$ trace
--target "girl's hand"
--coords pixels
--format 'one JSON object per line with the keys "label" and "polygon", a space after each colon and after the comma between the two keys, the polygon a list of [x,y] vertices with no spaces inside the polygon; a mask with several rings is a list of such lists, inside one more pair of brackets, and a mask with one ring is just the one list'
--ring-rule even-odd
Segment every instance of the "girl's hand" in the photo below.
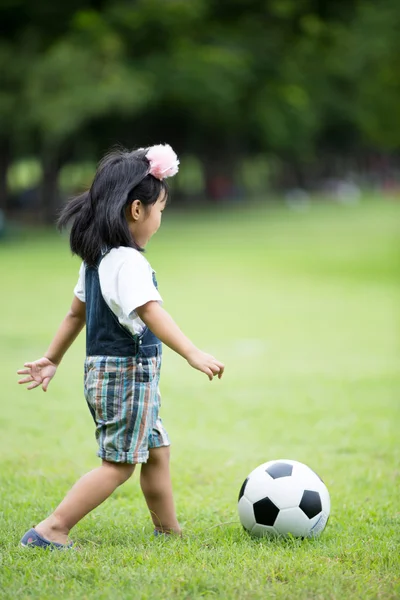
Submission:
{"label": "girl's hand", "polygon": [[54,376],[57,369],[57,365],[44,356],[42,358],[33,362],[28,362],[24,364],[25,368],[17,371],[18,374],[27,376],[17,382],[20,384],[30,383],[26,389],[30,390],[42,385],[43,392],[46,392],[50,381]]}
{"label": "girl's hand", "polygon": [[187,360],[190,365],[194,368],[199,370],[207,375],[211,382],[215,375],[218,375],[219,380],[222,376],[225,368],[224,364],[220,362],[211,355],[204,352],[198,349],[195,349],[188,355]]}

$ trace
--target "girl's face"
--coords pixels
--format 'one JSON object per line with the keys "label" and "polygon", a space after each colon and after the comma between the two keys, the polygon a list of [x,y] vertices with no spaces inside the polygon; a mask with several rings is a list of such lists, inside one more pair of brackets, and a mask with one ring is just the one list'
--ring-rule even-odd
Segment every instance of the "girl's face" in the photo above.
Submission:
{"label": "girl's face", "polygon": [[141,200],[134,200],[131,205],[128,217],[128,223],[130,231],[136,243],[141,247],[145,247],[148,242],[151,238],[158,230],[161,224],[162,213],[166,204],[166,194],[163,190],[154,205],[146,206],[139,201]]}

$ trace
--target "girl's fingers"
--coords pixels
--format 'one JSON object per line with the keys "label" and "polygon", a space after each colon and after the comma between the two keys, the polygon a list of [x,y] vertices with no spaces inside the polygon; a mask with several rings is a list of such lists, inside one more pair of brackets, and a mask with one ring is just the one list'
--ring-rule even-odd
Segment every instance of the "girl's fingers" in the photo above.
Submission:
{"label": "girl's fingers", "polygon": [[224,372],[225,366],[224,364],[218,361],[216,361],[216,365],[218,365],[218,377],[220,380]]}
{"label": "girl's fingers", "polygon": [[33,389],[39,386],[41,382],[34,381],[26,388],[29,390]]}
{"label": "girl's fingers", "polygon": [[218,375],[219,380],[222,376],[223,375],[225,366],[221,363],[217,361],[216,361],[214,365],[211,366],[212,372],[213,370],[214,375]]}
{"label": "girl's fingers", "polygon": [[41,359],[36,361],[24,363],[24,368],[17,371],[17,374],[22,375],[26,375],[26,377],[22,378],[17,382],[20,384],[29,384],[26,389],[30,390],[35,388],[41,385],[43,390],[43,391],[47,391],[48,386],[51,379],[51,377],[42,377],[42,369],[48,366],[48,361],[45,359]]}
{"label": "girl's fingers", "polygon": [[212,370],[208,367],[204,367],[203,371],[208,377],[211,382],[214,376]]}

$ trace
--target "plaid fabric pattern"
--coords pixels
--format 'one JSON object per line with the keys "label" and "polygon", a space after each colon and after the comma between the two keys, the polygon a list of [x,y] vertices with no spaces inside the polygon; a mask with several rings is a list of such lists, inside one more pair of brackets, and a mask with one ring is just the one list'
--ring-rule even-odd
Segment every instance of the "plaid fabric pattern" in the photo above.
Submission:
{"label": "plaid fabric pattern", "polygon": [[148,358],[97,356],[86,357],[84,386],[86,400],[96,426],[96,437],[99,447],[98,456],[108,461],[134,464],[147,462],[150,448],[166,446],[170,445],[168,436],[159,417],[160,397],[158,386],[160,373],[161,356]]}

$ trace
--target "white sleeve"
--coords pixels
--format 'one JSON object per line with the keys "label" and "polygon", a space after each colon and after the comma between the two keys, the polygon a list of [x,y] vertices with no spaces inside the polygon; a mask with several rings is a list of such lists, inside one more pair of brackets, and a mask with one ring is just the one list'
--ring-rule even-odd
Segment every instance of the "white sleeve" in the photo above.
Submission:
{"label": "white sleeve", "polygon": [[74,293],[77,298],[82,302],[85,302],[85,267],[83,261],[82,263],[79,272],[78,282],[77,283],[74,289]]}
{"label": "white sleeve", "polygon": [[132,259],[126,260],[125,259],[118,272],[117,279],[117,286],[118,302],[120,307],[124,314],[133,319],[137,316],[135,310],[150,301],[157,301],[162,303],[162,298],[153,282],[152,270],[150,265],[144,257],[140,256],[132,256]]}

